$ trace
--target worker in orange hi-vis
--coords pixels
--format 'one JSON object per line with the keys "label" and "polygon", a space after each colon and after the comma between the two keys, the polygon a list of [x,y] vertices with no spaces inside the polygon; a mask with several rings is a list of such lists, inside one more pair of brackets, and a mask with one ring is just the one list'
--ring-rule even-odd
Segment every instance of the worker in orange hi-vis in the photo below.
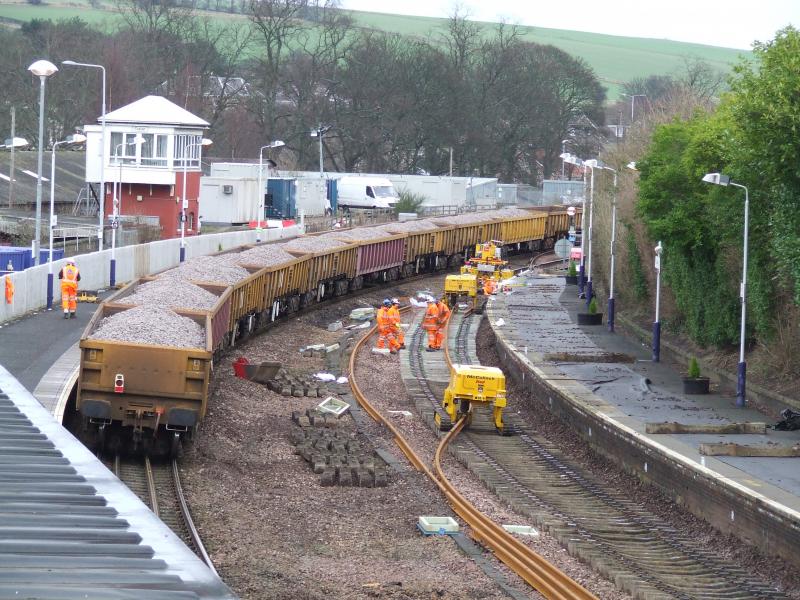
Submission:
{"label": "worker in orange hi-vis", "polygon": [[436,338],[439,327],[439,309],[435,299],[432,297],[428,297],[427,303],[428,301],[426,312],[423,318],[422,324],[422,328],[428,332],[428,344],[427,351],[431,352],[437,350],[436,343]]}
{"label": "worker in orange hi-vis", "polygon": [[448,306],[442,299],[437,302],[437,308],[439,312],[438,321],[438,326],[435,339],[435,347],[437,350],[441,349],[444,339],[444,335],[451,312]]}
{"label": "worker in orange hi-vis", "polygon": [[73,259],[68,259],[65,266],[61,270],[58,275],[61,283],[62,307],[65,319],[70,318],[75,318],[77,306],[77,297],[78,283],[80,280],[80,272]]}
{"label": "worker in orange hi-vis", "polygon": [[10,274],[6,274],[4,280],[5,278],[5,299],[7,304],[12,304],[13,302],[14,290],[15,292],[14,284],[11,278]]}
{"label": "worker in orange hi-vis", "polygon": [[488,277],[485,282],[484,287],[484,295],[493,295],[497,293],[498,286],[496,280],[492,277]]}
{"label": "worker in orange hi-vis", "polygon": [[394,330],[400,349],[405,349],[405,339],[404,332],[401,325],[400,302],[398,298],[392,298],[392,305],[389,311],[394,326]]}
{"label": "worker in orange hi-vis", "polygon": [[390,299],[385,299],[382,306],[377,313],[377,320],[378,336],[377,349],[385,349],[388,344],[390,353],[395,354],[399,350],[400,345],[395,336],[395,326],[390,311],[392,305]]}

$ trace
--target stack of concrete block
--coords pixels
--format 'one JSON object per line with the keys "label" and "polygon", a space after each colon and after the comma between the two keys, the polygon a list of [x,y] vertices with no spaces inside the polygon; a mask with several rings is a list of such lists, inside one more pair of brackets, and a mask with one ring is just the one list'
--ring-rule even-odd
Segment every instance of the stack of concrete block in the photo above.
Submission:
{"label": "stack of concrete block", "polygon": [[267,382],[267,387],[274,392],[283,396],[304,397],[324,397],[329,394],[327,388],[322,382],[307,374],[303,374],[293,373],[281,368],[275,378]]}

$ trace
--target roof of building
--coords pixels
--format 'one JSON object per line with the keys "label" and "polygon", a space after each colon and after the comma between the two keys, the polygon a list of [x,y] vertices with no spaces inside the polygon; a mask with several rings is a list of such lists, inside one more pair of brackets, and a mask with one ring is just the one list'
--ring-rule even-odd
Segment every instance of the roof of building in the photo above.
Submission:
{"label": "roof of building", "polygon": [[150,95],[106,114],[106,121],[116,123],[142,123],[162,125],[170,125],[204,127],[208,127],[209,123],[163,97]]}

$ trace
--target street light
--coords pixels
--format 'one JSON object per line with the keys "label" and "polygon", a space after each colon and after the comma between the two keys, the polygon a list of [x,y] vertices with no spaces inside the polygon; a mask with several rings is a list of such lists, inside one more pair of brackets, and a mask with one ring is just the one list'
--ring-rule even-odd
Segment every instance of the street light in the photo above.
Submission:
{"label": "street light", "polygon": [[47,283],[47,310],[52,310],[54,278],[53,273],[53,238],[54,230],[57,220],[55,213],[55,170],[56,150],[59,145],[72,145],[81,144],[86,141],[86,137],[81,134],[75,134],[68,136],[65,140],[54,142],[52,147],[51,158],[50,199],[49,251],[48,260],[49,265]]}
{"label": "street light", "polygon": [[610,247],[610,267],[609,284],[608,315],[607,322],[609,331],[614,333],[615,315],[614,282],[615,264],[616,215],[617,193],[617,171],[597,160],[586,161],[587,166],[591,168],[597,168],[613,172],[614,176],[613,182],[612,209],[611,219],[612,221]]}
{"label": "street light", "polygon": [[37,171],[36,204],[35,232],[33,252],[33,264],[37,266],[40,262],[40,242],[42,187],[43,140],[44,136],[44,117],[45,85],[46,79],[56,73],[58,69],[55,65],[48,61],[44,60],[39,60],[28,66],[28,71],[40,78],[39,119],[39,134]]}
{"label": "street light", "polygon": [[[583,195],[582,210],[581,237],[581,261],[579,267],[578,279],[579,297],[584,297],[585,277],[585,258],[586,222],[587,218],[585,190]],[[582,167],[585,165],[583,160],[569,153],[563,153],[559,156],[566,163]],[[585,185],[585,171],[584,173],[584,187]]]}
{"label": "street light", "polygon": [[312,129],[310,133],[310,137],[317,137],[319,140],[319,165],[320,177],[323,177],[323,138],[324,134],[328,132],[331,128],[331,126],[323,126],[320,124],[316,129]]}
{"label": "street light", "polygon": [[733,182],[730,177],[719,173],[708,173],[701,180],[705,182],[723,186],[732,186],[744,189],[745,193],[744,217],[743,252],[743,261],[742,278],[740,288],[741,310],[740,337],[740,352],[737,377],[737,395],[736,406],[745,407],[746,398],[745,326],[746,322],[746,295],[747,273],[748,245],[749,207],[749,192],[746,186]]}
{"label": "street light", "polygon": [[562,153],[560,156],[562,159],[562,167],[561,180],[565,179],[565,167],[566,161],[564,160],[564,156],[566,153],[566,144],[572,140],[565,140],[567,139],[561,141],[562,147]]}
{"label": "street light", "polygon": [[185,212],[188,207],[187,190],[187,175],[189,156],[190,156],[189,149],[195,147],[202,147],[212,145],[213,141],[207,138],[201,138],[200,142],[186,144],[184,148],[182,201],[181,208],[181,237],[179,255],[179,261],[182,263],[185,259],[185,226],[186,216]]}
{"label": "street light", "polygon": [[61,65],[80,67],[101,69],[102,73],[102,107],[101,120],[102,124],[101,135],[101,147],[100,180],[100,194],[98,214],[99,214],[98,245],[98,250],[103,250],[104,213],[105,191],[105,175],[104,173],[106,161],[106,71],[103,65],[87,63],[82,63],[70,60],[64,60]]}
{"label": "street light", "polygon": [[631,123],[633,123],[634,119],[634,108],[635,98],[639,97],[646,98],[647,98],[647,94],[622,94],[631,98]]}
{"label": "street light", "polygon": [[653,324],[652,347],[652,358],[653,362],[660,362],[660,316],[661,262],[661,256],[663,252],[663,245],[660,240],[654,250],[655,254],[654,265],[656,272],[656,292],[655,319]]}
{"label": "street light", "polygon": [[[261,241],[260,237],[261,231],[261,222],[264,216],[264,184],[262,183],[263,151],[265,149],[271,149],[281,147],[286,144],[280,140],[276,140],[268,144],[260,147],[259,152],[258,191],[259,189],[259,207],[257,219],[256,236],[257,236],[256,241],[257,243]],[[270,178],[267,175],[267,180]]]}
{"label": "street light", "polygon": [[122,171],[123,161],[120,155],[121,147],[134,145],[138,147],[145,142],[144,136],[137,134],[131,142],[123,142],[115,146],[114,155],[117,159],[119,170],[118,184],[113,186],[112,215],[112,240],[110,266],[110,276],[109,281],[110,287],[114,287],[116,283],[116,263],[115,259],[116,239],[116,231],[118,227],[119,206],[121,198],[122,180]]}

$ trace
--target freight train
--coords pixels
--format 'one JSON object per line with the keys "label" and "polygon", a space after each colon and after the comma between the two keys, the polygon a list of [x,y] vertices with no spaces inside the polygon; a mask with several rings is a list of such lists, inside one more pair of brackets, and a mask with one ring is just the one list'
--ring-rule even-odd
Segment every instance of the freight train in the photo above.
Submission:
{"label": "freight train", "polygon": [[96,449],[113,443],[112,451],[133,450],[175,454],[182,438],[192,438],[207,412],[211,389],[213,368],[223,353],[280,318],[318,302],[372,285],[462,265],[479,242],[502,239],[507,251],[533,251],[551,248],[557,239],[566,236],[572,222],[580,224],[580,211],[571,219],[563,206],[537,209],[505,209],[395,223],[303,236],[286,241],[244,246],[214,255],[194,258],[173,269],[133,281],[100,305],[83,333],[76,405],[81,418],[81,438]]}

